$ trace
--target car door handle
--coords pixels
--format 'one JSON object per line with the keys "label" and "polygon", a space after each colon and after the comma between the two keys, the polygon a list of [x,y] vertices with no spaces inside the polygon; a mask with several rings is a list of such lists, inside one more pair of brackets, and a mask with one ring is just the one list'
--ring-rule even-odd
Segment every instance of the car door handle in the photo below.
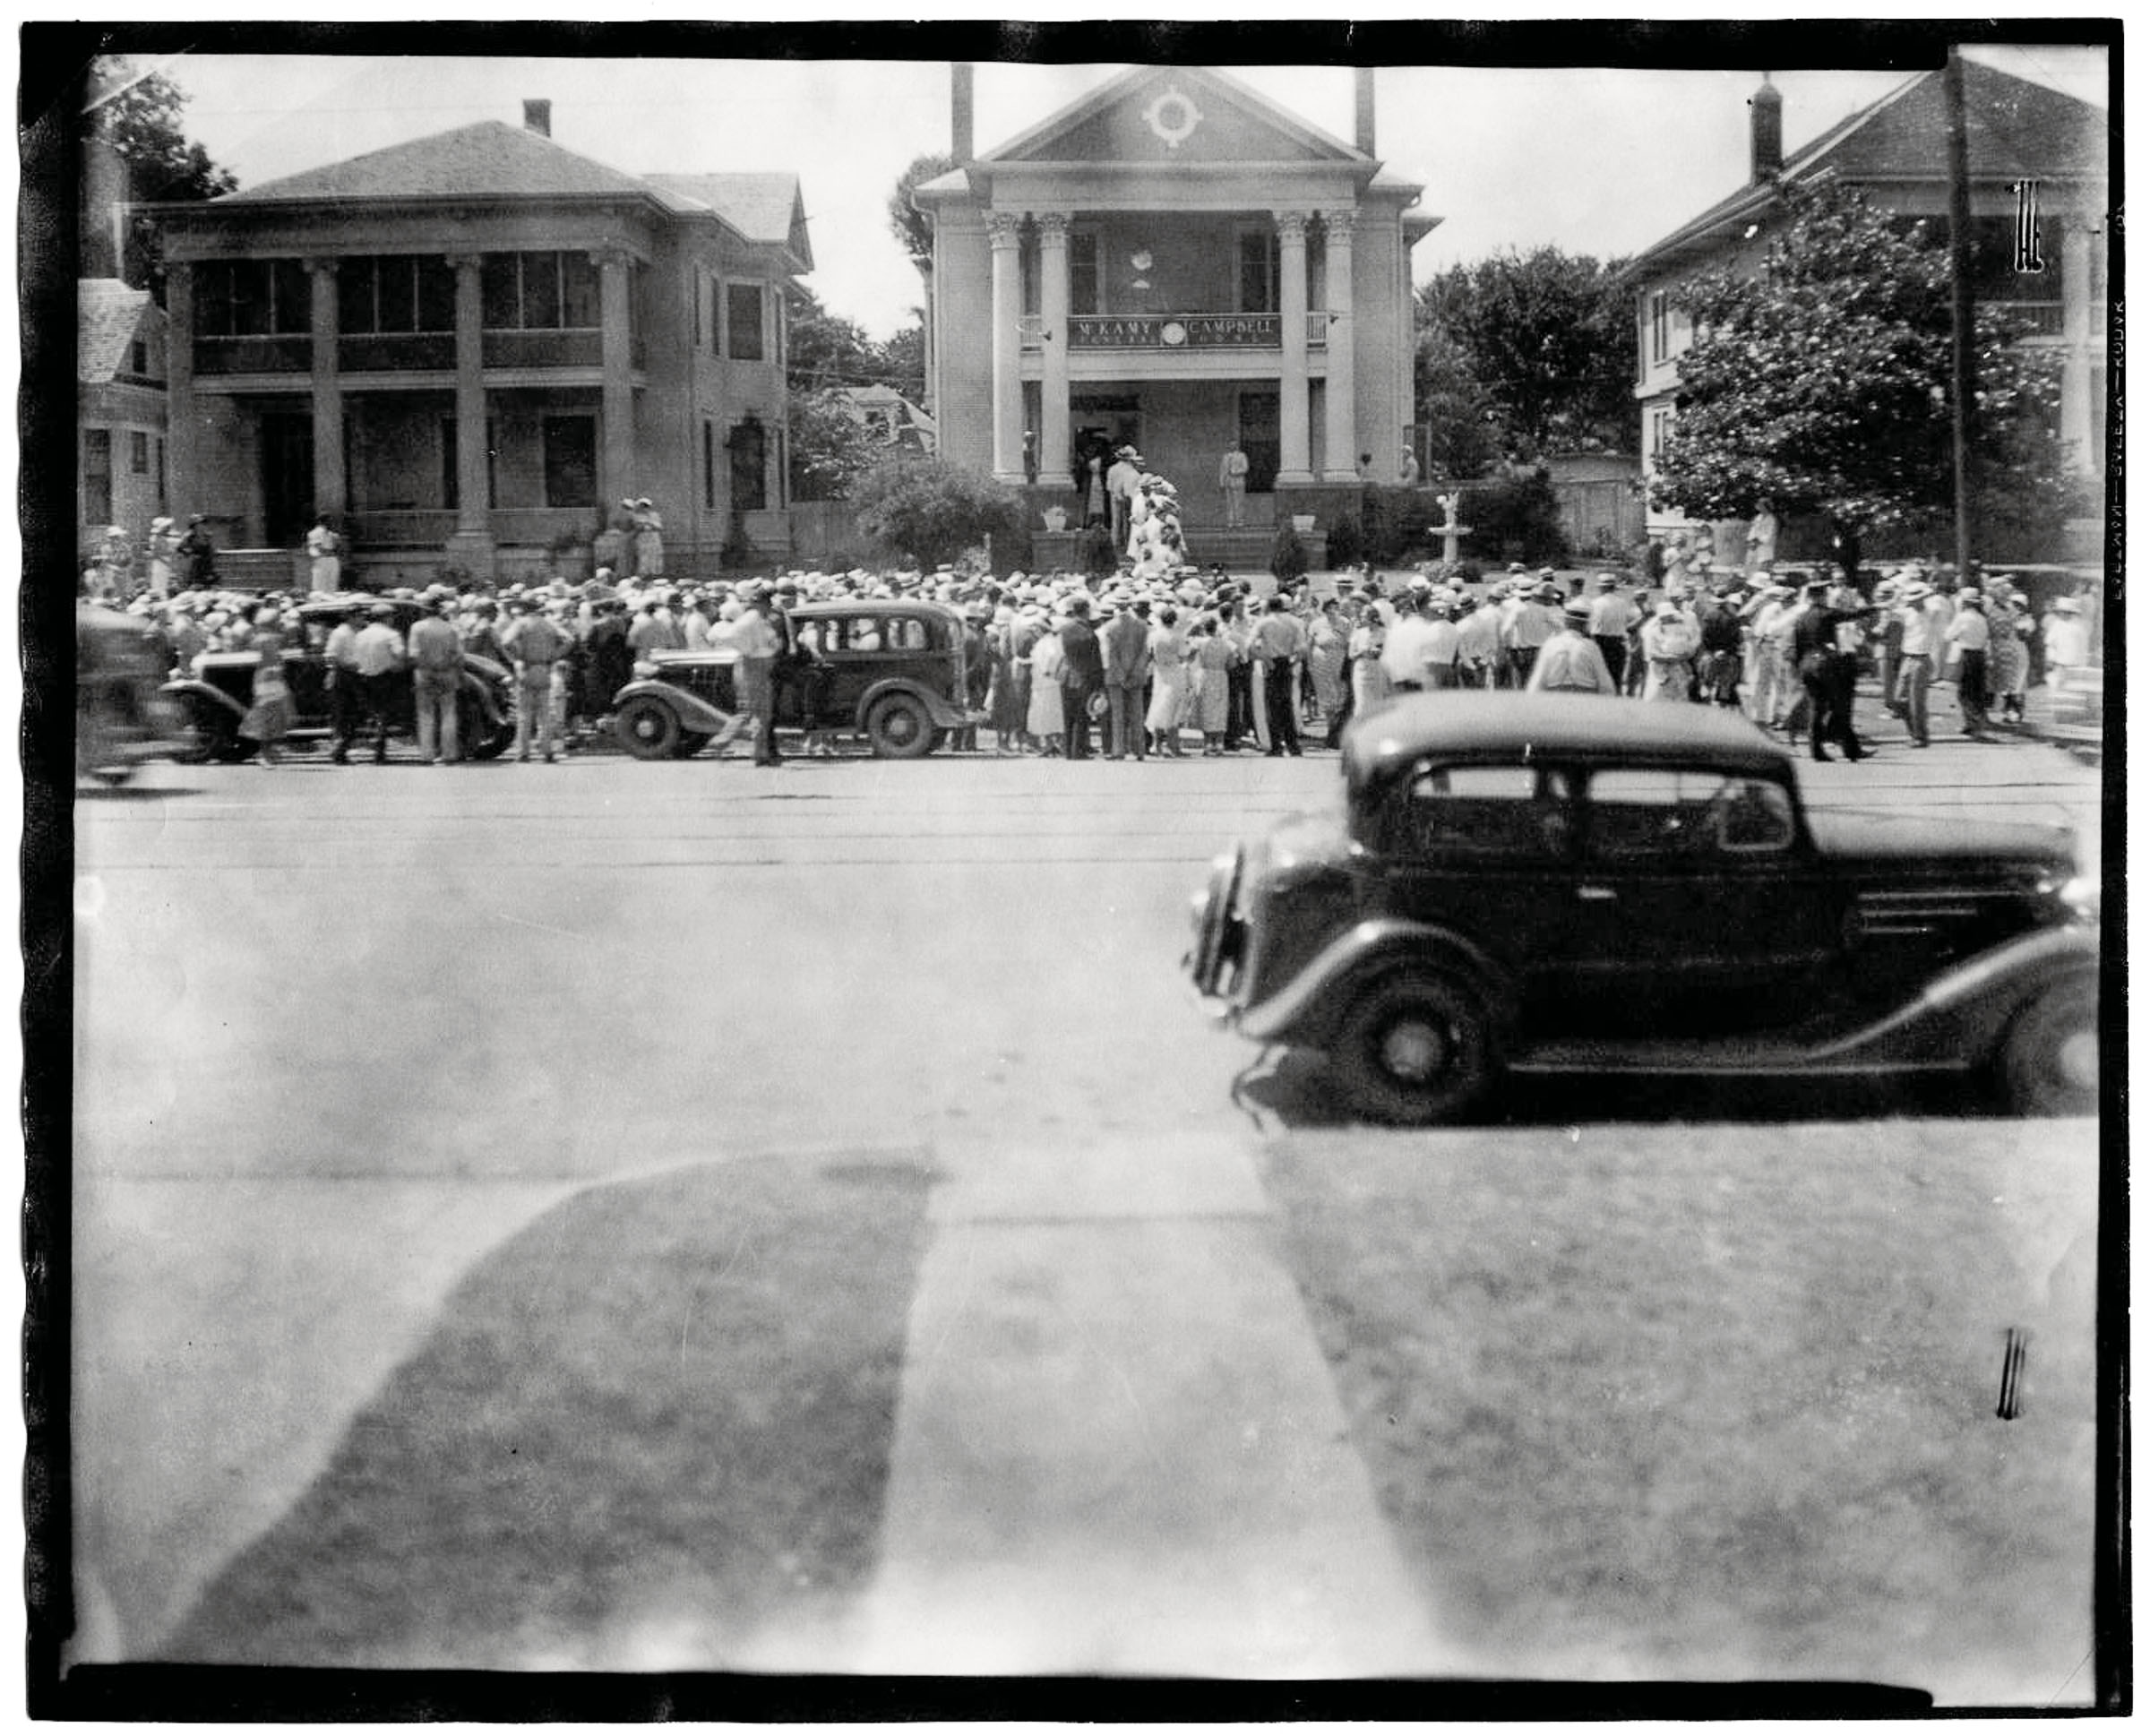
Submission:
{"label": "car door handle", "polygon": [[1579,900],[1595,902],[1617,901],[1618,892],[1612,888],[1596,885],[1584,884],[1578,887],[1578,897]]}

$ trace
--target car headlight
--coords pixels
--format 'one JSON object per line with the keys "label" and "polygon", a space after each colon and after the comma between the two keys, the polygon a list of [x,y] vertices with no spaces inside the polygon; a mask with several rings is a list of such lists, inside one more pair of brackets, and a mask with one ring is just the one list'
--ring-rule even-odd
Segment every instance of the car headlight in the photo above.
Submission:
{"label": "car headlight", "polygon": [[2090,876],[2077,875],[2067,881],[2057,889],[2057,897],[2085,921],[2097,922],[2101,914],[2101,885],[2097,880]]}
{"label": "car headlight", "polygon": [[646,680],[655,678],[658,673],[658,666],[653,660],[639,659],[632,666],[632,675],[637,679]]}

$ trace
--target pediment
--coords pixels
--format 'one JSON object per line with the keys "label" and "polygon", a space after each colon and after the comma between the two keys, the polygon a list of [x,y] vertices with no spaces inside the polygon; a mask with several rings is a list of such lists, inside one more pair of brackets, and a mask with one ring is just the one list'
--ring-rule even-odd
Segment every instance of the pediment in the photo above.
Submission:
{"label": "pediment", "polygon": [[1134,68],[980,159],[982,168],[1056,162],[1166,168],[1180,164],[1294,163],[1368,166],[1372,161],[1349,144],[1305,122],[1228,75],[1195,66]]}

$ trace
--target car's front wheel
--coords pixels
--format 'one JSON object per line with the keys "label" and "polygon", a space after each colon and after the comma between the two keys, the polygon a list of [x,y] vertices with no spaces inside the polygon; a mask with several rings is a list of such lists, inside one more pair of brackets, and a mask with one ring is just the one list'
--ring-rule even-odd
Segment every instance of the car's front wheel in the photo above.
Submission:
{"label": "car's front wheel", "polygon": [[2021,1114],[2043,1116],[2094,1115],[2098,1110],[2099,1056],[2098,993],[2095,981],[2086,975],[2068,979],[2045,990],[2013,1020],[2002,1043],[1999,1060],[2001,1082],[2011,1107]]}
{"label": "car's front wheel", "polygon": [[681,731],[677,718],[668,706],[646,695],[628,700],[615,714],[615,730],[618,739],[631,754],[649,761],[675,757]]}
{"label": "car's front wheel", "polygon": [[1484,1103],[1499,1079],[1500,1067],[1492,1026],[1483,999],[1466,984],[1450,975],[1411,975],[1383,980],[1362,995],[1346,1017],[1329,1053],[1355,1104],[1378,1119],[1393,1122],[1423,1123],[1460,1118]]}
{"label": "car's front wheel", "polygon": [[934,729],[928,710],[923,702],[910,694],[894,693],[877,701],[866,718],[866,733],[872,751],[879,758],[910,759],[931,753],[934,744]]}

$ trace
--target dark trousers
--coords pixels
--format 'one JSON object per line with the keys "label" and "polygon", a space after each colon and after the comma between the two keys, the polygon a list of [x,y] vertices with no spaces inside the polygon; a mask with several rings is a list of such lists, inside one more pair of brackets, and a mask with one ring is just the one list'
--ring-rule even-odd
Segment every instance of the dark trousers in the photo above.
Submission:
{"label": "dark trousers", "polygon": [[409,677],[400,672],[391,671],[383,674],[358,676],[359,688],[366,720],[374,732],[376,760],[385,758],[389,721],[397,692],[407,688]]}
{"label": "dark trousers", "polygon": [[1107,751],[1111,757],[1122,758],[1131,752],[1139,761],[1146,756],[1146,732],[1143,726],[1143,689],[1140,684],[1107,683],[1108,716]]}
{"label": "dark trousers", "polygon": [[1987,666],[1988,654],[1985,650],[1966,649],[1960,651],[1956,681],[1958,702],[1965,731],[1974,733],[1987,727],[1990,699]]}
{"label": "dark trousers", "polygon": [[1627,646],[1624,636],[1594,636],[1594,641],[1600,650],[1611,676],[1615,692],[1623,691],[1622,684],[1627,657]]}
{"label": "dark trousers", "polygon": [[1243,738],[1253,732],[1251,664],[1235,663],[1227,669],[1227,716],[1224,745],[1228,748],[1237,747]]}
{"label": "dark trousers", "polygon": [[355,669],[341,666],[333,672],[329,694],[334,753],[340,757],[346,755],[359,729],[365,715],[365,702],[360,685],[361,678]]}
{"label": "dark trousers", "polygon": [[1285,753],[1299,755],[1302,751],[1298,729],[1298,711],[1293,683],[1294,660],[1286,657],[1270,659],[1265,666],[1265,707],[1271,754]]}
{"label": "dark trousers", "polygon": [[1802,670],[1802,680],[1809,705],[1809,732],[1811,757],[1826,760],[1825,743],[1836,743],[1849,761],[1865,757],[1853,731],[1852,715],[1857,668],[1855,658],[1840,653],[1808,659]]}
{"label": "dark trousers", "polygon": [[1062,699],[1066,736],[1066,758],[1072,760],[1092,757],[1088,699],[1094,689],[1079,682],[1063,682]]}

